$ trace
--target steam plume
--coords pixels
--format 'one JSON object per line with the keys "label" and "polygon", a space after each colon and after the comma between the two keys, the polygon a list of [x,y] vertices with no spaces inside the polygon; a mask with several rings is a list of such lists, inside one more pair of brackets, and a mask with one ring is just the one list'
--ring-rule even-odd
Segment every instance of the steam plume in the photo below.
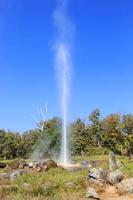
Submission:
{"label": "steam plume", "polygon": [[57,7],[54,13],[54,21],[56,29],[57,34],[56,39],[56,41],[54,45],[55,55],[55,64],[58,77],[60,93],[61,106],[62,110],[63,125],[62,132],[62,137],[61,158],[61,162],[66,163],[70,162],[69,161],[68,139],[68,128],[67,130],[68,124],[68,108],[70,96],[70,91],[71,73],[71,69],[72,65],[71,60],[72,37],[73,33],[73,26],[67,15],[67,5],[68,1],[66,0],[58,0],[57,3]]}

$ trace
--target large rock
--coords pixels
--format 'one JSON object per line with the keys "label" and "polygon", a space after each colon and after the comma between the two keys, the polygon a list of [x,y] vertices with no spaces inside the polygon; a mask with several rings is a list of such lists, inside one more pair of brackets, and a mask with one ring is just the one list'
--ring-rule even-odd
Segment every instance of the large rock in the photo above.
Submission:
{"label": "large rock", "polygon": [[23,168],[28,167],[28,163],[24,160],[21,160],[19,163],[19,168],[21,169],[25,169]]}
{"label": "large rock", "polygon": [[13,180],[14,180],[20,176],[27,173],[27,171],[20,169],[22,170],[18,170],[10,174],[10,179]]}
{"label": "large rock", "polygon": [[104,191],[105,187],[106,173],[102,168],[97,169],[95,168],[94,168],[90,170],[89,173],[88,179],[89,183],[89,186],[93,187],[96,191],[96,192],[100,192]]}
{"label": "large rock", "polygon": [[94,188],[90,187],[89,186],[87,193],[86,194],[86,198],[95,199],[100,200],[100,199],[97,193]]}
{"label": "large rock", "polygon": [[46,162],[44,160],[41,164],[41,167],[43,171],[48,171],[48,167]]}
{"label": "large rock", "polygon": [[76,187],[75,183],[73,182],[67,182],[66,185],[66,187],[71,189]]}
{"label": "large rock", "polygon": [[117,167],[120,169],[122,169],[124,167],[124,163],[120,160],[116,160]]}
{"label": "large rock", "polygon": [[6,163],[4,163],[0,162],[0,168],[2,168],[2,169],[6,167],[7,166]]}
{"label": "large rock", "polygon": [[48,169],[53,168],[57,168],[57,163],[56,162],[52,160],[48,160],[46,163],[46,164],[48,168]]}
{"label": "large rock", "polygon": [[126,179],[117,184],[116,187],[119,193],[122,194],[129,193],[133,193],[133,178],[129,178],[127,179]]}
{"label": "large rock", "polygon": [[118,167],[116,162],[116,158],[114,153],[111,151],[109,154],[109,170],[111,170],[112,171],[117,169]]}
{"label": "large rock", "polygon": [[107,179],[107,182],[111,184],[112,185],[116,184],[123,180],[124,176],[122,172],[121,171],[117,169],[116,171],[109,172]]}
{"label": "large rock", "polygon": [[29,168],[33,168],[37,163],[37,161],[31,161],[33,162],[29,162],[28,165]]}
{"label": "large rock", "polygon": [[97,192],[103,192],[105,189],[105,184],[102,182],[98,180],[94,179],[90,179],[89,182],[89,186],[94,188],[96,191]]}
{"label": "large rock", "polygon": [[104,182],[105,181],[106,173],[102,168],[97,168],[99,169],[94,168],[89,171],[88,179],[95,179],[99,181]]}
{"label": "large rock", "polygon": [[0,179],[10,179],[10,174],[8,173],[4,173],[0,174]]}

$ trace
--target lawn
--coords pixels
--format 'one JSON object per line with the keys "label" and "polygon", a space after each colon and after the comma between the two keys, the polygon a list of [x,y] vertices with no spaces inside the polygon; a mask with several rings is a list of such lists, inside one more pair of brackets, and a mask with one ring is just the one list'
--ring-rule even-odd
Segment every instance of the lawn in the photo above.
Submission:
{"label": "lawn", "polygon": [[[88,170],[84,170],[72,172],[69,172],[65,170],[61,169],[52,169],[47,172],[39,172],[39,173],[34,171],[29,174],[24,175],[15,180],[16,181],[11,182],[8,180],[1,180],[0,183],[0,200],[55,200],[84,200],[85,198],[86,191],[87,187],[87,180]],[[108,167],[108,156],[104,155],[100,156],[98,156],[84,157],[85,158],[79,157],[74,157],[75,162],[80,162],[84,160],[104,160],[102,163],[99,167],[104,167],[106,170]],[[122,160],[124,164],[123,171],[126,177],[129,177],[133,176],[133,162],[129,161],[128,159],[124,157],[118,156],[118,159]],[[13,163],[13,161],[8,161],[9,165]]]}

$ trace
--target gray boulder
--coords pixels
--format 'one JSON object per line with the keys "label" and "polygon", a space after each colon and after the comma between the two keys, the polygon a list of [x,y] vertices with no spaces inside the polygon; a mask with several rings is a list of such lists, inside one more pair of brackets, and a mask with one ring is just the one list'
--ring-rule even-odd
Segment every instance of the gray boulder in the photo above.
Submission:
{"label": "gray boulder", "polygon": [[116,184],[123,180],[124,176],[122,172],[121,171],[117,169],[116,171],[109,172],[107,179],[107,182],[111,184],[112,185]]}
{"label": "gray boulder", "polygon": [[10,174],[10,180],[14,180],[20,176],[24,174],[27,174],[27,171],[21,169],[19,170],[18,170]]}
{"label": "gray boulder", "polygon": [[105,189],[105,184],[98,180],[94,179],[90,179],[89,182],[89,186],[94,188],[96,191],[97,192],[103,192]]}
{"label": "gray boulder", "polygon": [[111,151],[109,154],[109,170],[111,170],[112,171],[117,169],[118,167],[116,162],[116,158],[114,153]]}
{"label": "gray boulder", "polygon": [[33,168],[37,163],[37,161],[31,161],[33,162],[29,162],[28,165],[29,168]]}
{"label": "gray boulder", "polygon": [[94,188],[90,187],[89,186],[87,193],[86,194],[86,198],[95,199],[100,200],[100,199],[97,193]]}
{"label": "gray boulder", "polygon": [[76,186],[74,182],[67,182],[66,185],[66,187],[72,189],[70,188],[75,188]]}
{"label": "gray boulder", "polygon": [[24,160],[21,160],[19,164],[19,168],[21,169],[25,169],[23,168],[28,167],[28,163]]}
{"label": "gray boulder", "polygon": [[123,162],[120,160],[116,160],[117,167],[120,169],[122,169],[124,166]]}
{"label": "gray boulder", "polygon": [[10,179],[10,174],[8,173],[3,173],[0,175],[0,179]]}
{"label": "gray boulder", "polygon": [[106,173],[102,168],[97,168],[99,169],[94,168],[89,171],[88,180],[92,179],[97,180],[103,182],[105,181]]}
{"label": "gray boulder", "polygon": [[126,179],[117,184],[116,187],[119,193],[122,194],[129,193],[133,193],[133,178],[129,178],[127,179]]}

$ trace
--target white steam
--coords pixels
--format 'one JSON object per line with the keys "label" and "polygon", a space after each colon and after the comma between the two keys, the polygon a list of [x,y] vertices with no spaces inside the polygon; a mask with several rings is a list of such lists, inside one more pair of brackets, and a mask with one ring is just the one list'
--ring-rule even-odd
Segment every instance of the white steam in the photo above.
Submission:
{"label": "white steam", "polygon": [[68,133],[68,111],[70,95],[70,91],[71,73],[71,69],[72,65],[71,62],[72,36],[73,30],[73,26],[71,22],[68,18],[67,11],[67,0],[58,0],[57,3],[58,5],[54,13],[54,21],[57,33],[56,40],[55,45],[54,43],[55,57],[55,63],[59,84],[62,113],[63,123],[62,133],[61,152],[61,162],[65,164],[69,162]]}

